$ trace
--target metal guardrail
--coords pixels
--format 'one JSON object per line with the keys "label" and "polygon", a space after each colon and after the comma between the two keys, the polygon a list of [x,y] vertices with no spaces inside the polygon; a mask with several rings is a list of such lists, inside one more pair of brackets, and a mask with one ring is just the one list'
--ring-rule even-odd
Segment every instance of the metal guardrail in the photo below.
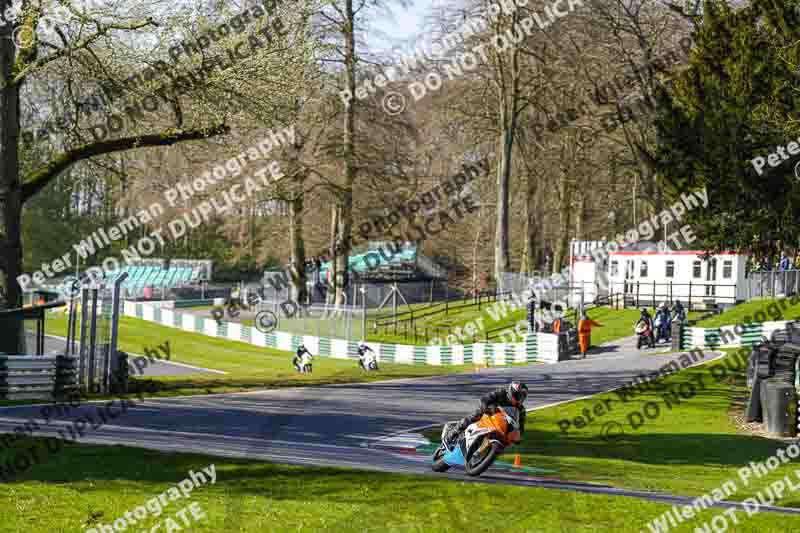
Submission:
{"label": "metal guardrail", "polygon": [[747,273],[745,280],[747,299],[771,297],[769,298],[774,298],[780,295],[786,295],[797,294],[800,290],[800,270],[794,269],[782,271],[777,270],[757,271],[752,271]]}
{"label": "metal guardrail", "polygon": [[32,356],[22,355],[18,356],[0,355],[0,399],[9,400],[40,399],[54,400],[62,397],[69,391],[78,388],[77,362],[76,358],[61,355],[55,356]]}

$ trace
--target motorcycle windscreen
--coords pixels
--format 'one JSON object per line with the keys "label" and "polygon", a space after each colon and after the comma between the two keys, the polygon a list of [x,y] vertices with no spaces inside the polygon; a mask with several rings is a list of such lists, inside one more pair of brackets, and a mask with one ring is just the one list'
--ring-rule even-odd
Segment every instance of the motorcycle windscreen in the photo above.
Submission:
{"label": "motorcycle windscreen", "polygon": [[465,462],[463,454],[460,446],[455,446],[453,450],[444,454],[443,458],[444,462],[452,466],[464,466]]}

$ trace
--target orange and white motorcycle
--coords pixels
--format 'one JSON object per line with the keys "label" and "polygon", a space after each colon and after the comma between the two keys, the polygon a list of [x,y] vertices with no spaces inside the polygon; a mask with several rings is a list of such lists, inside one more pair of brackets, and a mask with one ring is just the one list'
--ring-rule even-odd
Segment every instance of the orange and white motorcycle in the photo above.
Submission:
{"label": "orange and white motorcycle", "polygon": [[442,433],[442,443],[432,457],[432,469],[437,472],[444,472],[452,466],[463,466],[467,474],[471,476],[478,476],[488,469],[507,446],[519,443],[521,438],[519,419],[519,410],[513,407],[499,407],[493,415],[483,415],[480,420],[472,424],[453,442],[446,442],[445,438],[451,425],[446,423]]}

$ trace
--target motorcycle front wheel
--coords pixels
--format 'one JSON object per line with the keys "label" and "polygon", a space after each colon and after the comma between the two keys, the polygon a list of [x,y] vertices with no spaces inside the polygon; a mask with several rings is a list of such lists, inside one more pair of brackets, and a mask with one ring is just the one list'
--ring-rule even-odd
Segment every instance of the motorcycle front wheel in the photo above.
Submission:
{"label": "motorcycle front wheel", "polygon": [[491,466],[502,450],[502,446],[496,442],[492,442],[486,447],[482,454],[480,448],[476,450],[465,463],[465,470],[468,475],[473,476],[478,476]]}
{"label": "motorcycle front wheel", "polygon": [[432,463],[431,467],[433,471],[438,472],[443,472],[447,471],[451,466],[444,462],[443,457],[445,452],[444,445],[441,445],[436,451],[433,456]]}

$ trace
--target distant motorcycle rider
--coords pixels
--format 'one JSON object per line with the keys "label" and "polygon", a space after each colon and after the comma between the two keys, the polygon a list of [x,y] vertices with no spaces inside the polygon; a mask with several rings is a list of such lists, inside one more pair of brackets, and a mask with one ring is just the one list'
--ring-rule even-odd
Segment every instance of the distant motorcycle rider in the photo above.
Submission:
{"label": "distant motorcycle rider", "polygon": [[302,372],[302,367],[301,365],[304,354],[312,355],[306,348],[302,343],[297,349],[296,353],[292,361],[292,363],[295,367],[298,372]]}
{"label": "distant motorcycle rider", "polygon": [[645,324],[649,331],[647,338],[648,345],[651,349],[655,347],[655,340],[653,320],[646,308],[642,306],[640,316],[635,325],[634,328],[638,328],[640,324]]}
{"label": "distant motorcycle rider", "polygon": [[484,414],[491,415],[495,413],[497,407],[506,406],[516,407],[519,411],[520,434],[524,433],[526,411],[523,404],[528,395],[528,388],[526,384],[518,382],[511,382],[508,386],[499,388],[486,394],[480,398],[480,406],[471,414],[464,418],[456,425],[451,428],[445,438],[446,442],[452,442],[462,433],[466,430],[469,425],[479,420]]}
{"label": "distant motorcycle rider", "polygon": [[[365,371],[369,370],[366,365],[367,357],[367,352],[371,352],[373,354],[372,358],[375,358],[373,350],[368,346],[362,342],[358,348],[359,362],[359,366]],[[377,368],[377,361],[376,363],[376,370]]]}

